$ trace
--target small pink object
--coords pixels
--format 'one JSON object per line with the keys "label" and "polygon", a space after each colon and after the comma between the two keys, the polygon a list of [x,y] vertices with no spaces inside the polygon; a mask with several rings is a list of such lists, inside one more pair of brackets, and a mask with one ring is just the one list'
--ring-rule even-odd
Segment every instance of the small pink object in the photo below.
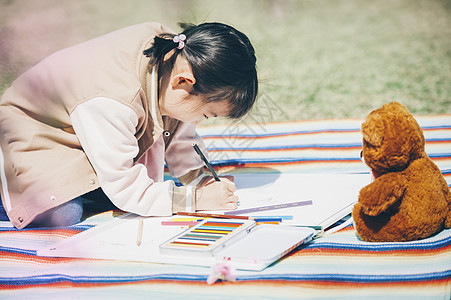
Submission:
{"label": "small pink object", "polygon": [[173,41],[173,42],[178,43],[177,49],[183,49],[185,45],[186,36],[183,34],[178,35],[174,36]]}
{"label": "small pink object", "polygon": [[224,281],[235,281],[236,277],[236,272],[235,268],[232,267],[229,262],[225,261],[218,263],[212,267],[212,271],[208,278],[207,279],[207,284],[210,285],[214,283],[219,279],[223,280]]}

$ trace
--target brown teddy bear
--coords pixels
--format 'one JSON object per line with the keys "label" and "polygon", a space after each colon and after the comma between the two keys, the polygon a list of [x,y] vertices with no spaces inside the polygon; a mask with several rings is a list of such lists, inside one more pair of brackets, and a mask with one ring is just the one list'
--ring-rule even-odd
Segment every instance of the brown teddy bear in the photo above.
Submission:
{"label": "brown teddy bear", "polygon": [[439,169],[427,155],[425,151],[425,140],[422,130],[414,118],[403,105],[396,102],[392,102],[370,113],[362,125],[363,145],[362,157],[371,170],[375,179],[372,183],[362,188],[359,194],[358,203],[354,206],[352,214],[357,232],[362,240],[374,242],[409,241],[425,238],[451,227],[451,192]]}

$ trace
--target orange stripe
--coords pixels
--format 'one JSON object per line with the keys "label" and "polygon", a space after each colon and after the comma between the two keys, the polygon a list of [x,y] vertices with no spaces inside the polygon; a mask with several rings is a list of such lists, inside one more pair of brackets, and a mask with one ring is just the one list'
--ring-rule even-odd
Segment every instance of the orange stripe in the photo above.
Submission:
{"label": "orange stripe", "polygon": [[[225,287],[226,285],[235,286],[239,285],[249,289],[262,287],[279,288],[277,287],[286,288],[339,288],[340,290],[344,288],[360,289],[375,288],[398,288],[403,289],[411,287],[419,288],[423,287],[434,288],[446,288],[449,284],[449,279],[442,279],[440,280],[428,281],[386,282],[356,282],[316,280],[252,280],[229,282],[219,282],[215,283],[215,287]],[[205,287],[205,281],[164,280],[160,279],[148,279],[150,280],[119,282],[105,282],[95,283],[91,282],[85,283],[76,283],[68,281],[57,282],[45,284],[26,284],[17,286],[15,285],[4,285],[3,288],[10,290],[19,290],[38,286],[50,288],[82,287],[86,288],[93,287],[128,286],[134,286],[154,284],[160,286],[164,285],[168,287],[174,286],[179,288],[181,284],[192,287]],[[384,294],[383,289],[380,293]]]}
{"label": "orange stripe", "polygon": [[353,257],[357,256],[370,257],[374,257],[375,253],[379,257],[385,256],[390,257],[396,256],[403,257],[416,257],[436,255],[448,253],[451,249],[451,245],[437,249],[433,249],[417,250],[419,249],[411,250],[407,249],[399,250],[375,251],[355,249],[326,248],[319,247],[313,248],[305,248],[299,251],[293,253],[289,256],[297,257],[306,256],[329,256],[333,255],[340,256],[346,256]]}

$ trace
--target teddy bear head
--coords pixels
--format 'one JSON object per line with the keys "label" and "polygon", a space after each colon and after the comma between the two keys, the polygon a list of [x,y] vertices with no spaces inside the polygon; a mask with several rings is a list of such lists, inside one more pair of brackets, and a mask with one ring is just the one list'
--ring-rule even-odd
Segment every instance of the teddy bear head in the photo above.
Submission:
{"label": "teddy bear head", "polygon": [[384,105],[379,109],[372,111],[367,117],[362,125],[363,145],[362,156],[365,162],[371,169],[375,177],[391,172],[403,171],[412,161],[423,156],[425,152],[424,148],[425,142],[424,136],[422,130],[414,118],[402,104],[396,102],[392,102]]}

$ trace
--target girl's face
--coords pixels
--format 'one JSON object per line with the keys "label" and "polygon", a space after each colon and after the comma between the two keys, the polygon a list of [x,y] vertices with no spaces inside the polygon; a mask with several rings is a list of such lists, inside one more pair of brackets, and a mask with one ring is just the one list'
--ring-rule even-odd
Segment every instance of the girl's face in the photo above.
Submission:
{"label": "girl's face", "polygon": [[229,115],[229,106],[227,100],[211,103],[206,103],[201,95],[193,95],[195,81],[191,68],[186,59],[178,56],[171,70],[163,68],[159,88],[159,105],[160,111],[163,116],[168,116],[186,123],[199,124],[203,119],[213,117]]}
{"label": "girl's face", "polygon": [[186,123],[199,124],[203,120],[207,118],[221,116],[227,116],[229,112],[228,104],[226,100],[212,103],[205,103],[202,97],[191,95],[183,99],[179,98],[166,99],[162,104],[160,101],[160,110],[162,114]]}

